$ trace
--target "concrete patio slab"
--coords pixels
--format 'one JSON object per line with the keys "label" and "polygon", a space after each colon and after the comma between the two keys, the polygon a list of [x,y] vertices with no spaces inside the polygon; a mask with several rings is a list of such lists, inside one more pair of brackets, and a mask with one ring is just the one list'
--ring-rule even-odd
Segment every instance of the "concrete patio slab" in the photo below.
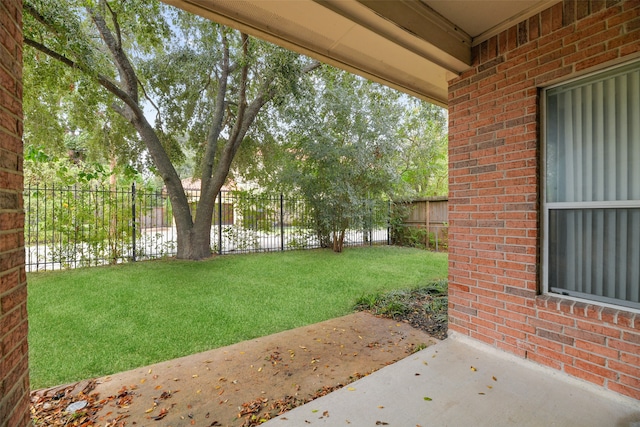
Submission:
{"label": "concrete patio slab", "polygon": [[372,426],[383,425],[403,427],[451,426],[581,426],[640,427],[640,402],[607,391],[589,383],[574,379],[564,374],[505,353],[453,332],[449,338],[390,366],[384,368],[335,392],[293,410],[264,424],[267,427],[297,427],[309,425],[343,426]]}

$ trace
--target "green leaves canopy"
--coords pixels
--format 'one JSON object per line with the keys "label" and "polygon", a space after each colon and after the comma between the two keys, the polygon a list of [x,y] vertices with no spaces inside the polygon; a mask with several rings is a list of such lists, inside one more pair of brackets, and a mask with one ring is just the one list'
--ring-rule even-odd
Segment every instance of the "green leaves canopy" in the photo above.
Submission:
{"label": "green leaves canopy", "polygon": [[[295,54],[154,1],[132,0],[26,0],[24,4],[25,16],[25,44],[30,47],[27,72],[32,72],[32,82],[42,81],[42,88],[56,87],[43,97],[37,92],[29,93],[33,103],[26,105],[34,118],[39,117],[44,128],[57,133],[77,133],[77,129],[96,135],[99,128],[110,134],[108,139],[97,138],[110,147],[107,151],[113,154],[119,146],[132,153],[133,131],[164,182],[171,200],[178,233],[178,257],[199,259],[210,255],[210,228],[215,196],[225,182],[235,155],[263,107],[271,101],[281,102],[288,95],[296,92],[298,77],[320,65]],[[185,146],[198,154],[202,194],[194,223],[175,164],[183,161]],[[36,128],[26,132],[34,141],[45,136]],[[53,112],[48,118],[42,111]]]}
{"label": "green leaves canopy", "polygon": [[395,125],[401,118],[400,93],[338,70],[326,68],[298,104],[284,109],[281,120],[286,122],[285,149],[286,157],[280,170],[279,177],[283,184],[300,192],[309,204],[314,214],[317,233],[326,245],[332,245],[335,251],[341,251],[346,228],[363,229],[374,200],[380,200],[390,195],[396,182],[392,160],[395,148]]}

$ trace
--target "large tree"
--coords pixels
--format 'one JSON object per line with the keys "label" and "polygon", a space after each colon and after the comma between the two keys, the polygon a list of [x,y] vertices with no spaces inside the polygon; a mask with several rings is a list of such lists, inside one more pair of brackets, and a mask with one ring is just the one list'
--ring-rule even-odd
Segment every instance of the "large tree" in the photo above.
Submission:
{"label": "large tree", "polygon": [[313,215],[313,227],[323,246],[329,246],[341,251],[346,230],[366,228],[374,205],[385,200],[401,200],[434,195],[445,195],[447,190],[447,163],[446,110],[380,85],[330,67],[323,67],[322,71],[314,74],[296,101],[269,110],[271,126],[260,141],[250,139],[245,148],[259,149],[259,162],[242,151],[243,161],[239,163],[241,175],[257,182],[266,189],[297,193],[305,199]]}
{"label": "large tree", "polygon": [[[164,184],[171,200],[178,238],[177,258],[200,259],[210,256],[210,234],[215,198],[226,179],[235,155],[265,105],[295,92],[302,75],[318,67],[318,63],[256,39],[154,1],[136,0],[24,0],[24,34],[27,50],[27,72],[42,73],[43,80],[57,86],[58,99],[39,99],[30,105],[62,105],[54,100],[63,98],[62,91],[67,90],[79,96],[63,97],[72,104],[75,117],[79,110],[87,121],[106,116],[108,108],[135,129]],[[200,157],[201,197],[193,220],[181,180],[172,161],[182,155],[182,143],[190,144]],[[54,131],[69,131],[49,119],[45,124]],[[69,119],[72,115],[63,112],[57,119]]]}
{"label": "large tree", "polygon": [[397,155],[394,162],[396,171],[401,178],[403,185],[398,188],[396,197],[407,199],[421,197],[446,195],[448,191],[448,157],[447,120],[446,109],[415,99],[406,98],[403,103],[403,114],[396,131]]}
{"label": "large tree", "polygon": [[279,182],[302,195],[310,208],[314,219],[314,227],[323,245],[332,247],[335,252],[342,251],[346,230],[351,229],[364,229],[375,202],[390,198],[397,180],[392,161],[396,147],[395,132],[403,110],[398,92],[348,73],[327,67],[315,76],[315,83],[295,105],[285,107],[280,121],[286,122],[285,131],[279,136],[283,149],[278,160],[281,167],[271,167],[277,172],[274,181]]}

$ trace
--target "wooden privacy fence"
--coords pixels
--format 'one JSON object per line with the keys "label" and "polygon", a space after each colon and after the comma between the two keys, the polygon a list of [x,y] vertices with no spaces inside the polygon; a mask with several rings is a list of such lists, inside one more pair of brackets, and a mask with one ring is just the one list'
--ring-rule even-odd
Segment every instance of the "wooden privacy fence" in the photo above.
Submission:
{"label": "wooden privacy fence", "polygon": [[404,235],[412,238],[416,244],[421,244],[426,247],[438,250],[446,250],[448,247],[448,196],[442,196],[440,197],[431,197],[402,202],[398,202],[395,204],[403,206],[403,211],[402,226],[407,229]]}

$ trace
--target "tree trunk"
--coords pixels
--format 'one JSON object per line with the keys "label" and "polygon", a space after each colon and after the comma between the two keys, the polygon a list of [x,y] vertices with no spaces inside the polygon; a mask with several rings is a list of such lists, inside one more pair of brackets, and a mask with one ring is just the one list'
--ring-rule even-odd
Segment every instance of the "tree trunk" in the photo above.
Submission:
{"label": "tree trunk", "polygon": [[343,228],[342,230],[336,231],[333,232],[333,251],[339,253],[343,252],[344,239],[345,235],[345,231]]}
{"label": "tree trunk", "polygon": [[193,227],[186,232],[178,232],[178,250],[176,256],[177,259],[200,260],[211,257],[210,240],[210,229],[205,232],[198,232],[195,227]]}
{"label": "tree trunk", "polygon": [[144,117],[139,117],[131,121],[141,137],[149,151],[166,187],[172,207],[177,233],[177,249],[176,258],[198,260],[211,256],[208,244],[205,250],[202,242],[203,238],[195,235],[190,206],[178,174],[163,148],[154,130]]}

